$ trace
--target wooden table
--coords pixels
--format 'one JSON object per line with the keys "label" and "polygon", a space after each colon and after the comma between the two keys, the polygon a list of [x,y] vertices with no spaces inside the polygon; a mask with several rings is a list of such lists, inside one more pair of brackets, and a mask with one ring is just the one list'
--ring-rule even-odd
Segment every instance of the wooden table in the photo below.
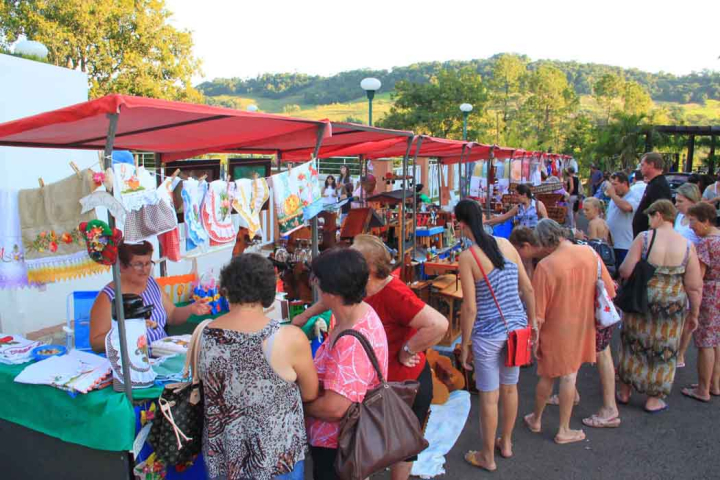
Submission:
{"label": "wooden table", "polygon": [[451,346],[456,339],[461,335],[460,315],[462,302],[462,291],[456,275],[450,274],[444,274],[431,281],[430,304],[439,311],[445,315],[449,323],[449,327],[445,335],[439,343],[439,345],[446,346]]}
{"label": "wooden table", "polygon": [[416,235],[420,243],[426,248],[430,248],[434,242],[438,244],[438,248],[443,249],[443,235],[445,231],[445,228],[441,226],[436,227],[424,228],[418,228],[416,231]]}

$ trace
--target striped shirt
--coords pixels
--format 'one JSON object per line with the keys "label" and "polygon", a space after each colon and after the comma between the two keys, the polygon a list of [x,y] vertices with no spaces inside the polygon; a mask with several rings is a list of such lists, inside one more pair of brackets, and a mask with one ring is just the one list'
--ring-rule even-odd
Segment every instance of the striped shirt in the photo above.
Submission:
{"label": "striped shirt", "polygon": [[538,215],[536,207],[536,200],[530,200],[530,204],[527,208],[522,204],[518,204],[518,212],[515,218],[518,225],[530,228],[536,228],[538,221]]}
{"label": "striped shirt", "polygon": [[[148,344],[166,337],[165,327],[167,323],[167,314],[162,301],[162,292],[160,287],[153,277],[149,277],[146,288],[141,295],[144,305],[155,305],[149,320],[156,323],[158,327],[152,328],[147,328],[147,338]],[[112,302],[115,297],[115,290],[108,284],[101,292],[105,293]]]}
{"label": "striped shirt", "polygon": [[[518,292],[518,266],[505,258],[504,269],[495,268],[487,275],[503,314],[508,324],[508,330],[513,331],[527,326],[527,316]],[[484,279],[476,281],[475,288],[477,311],[477,315],[473,329],[473,337],[478,336],[482,338],[494,339],[507,338],[507,331],[505,325]]]}

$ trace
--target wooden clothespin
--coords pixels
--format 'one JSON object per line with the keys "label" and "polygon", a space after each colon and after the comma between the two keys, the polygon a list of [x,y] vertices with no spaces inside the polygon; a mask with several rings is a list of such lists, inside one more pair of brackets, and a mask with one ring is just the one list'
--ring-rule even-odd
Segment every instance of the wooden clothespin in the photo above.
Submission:
{"label": "wooden clothespin", "polygon": [[176,169],[171,176],[172,179],[174,180],[181,172],[181,170],[180,169]]}
{"label": "wooden clothespin", "polygon": [[69,164],[78,177],[81,177],[81,173],[80,170],[76,164],[72,161],[70,161]]}
{"label": "wooden clothespin", "polygon": [[39,176],[38,181],[40,188],[44,188],[45,184],[41,176],[40,178]]}

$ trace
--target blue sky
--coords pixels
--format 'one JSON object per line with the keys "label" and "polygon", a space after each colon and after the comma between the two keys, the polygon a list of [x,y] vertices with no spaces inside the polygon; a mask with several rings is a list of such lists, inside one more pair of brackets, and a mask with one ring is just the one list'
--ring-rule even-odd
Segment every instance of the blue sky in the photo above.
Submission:
{"label": "blue sky", "polygon": [[204,80],[219,77],[253,77],[261,73],[296,72],[327,75],[363,67],[383,69],[424,61],[467,60],[505,52],[523,53],[534,59],[554,59],[607,64],[650,71],[684,74],[705,69],[720,70],[719,0],[685,0],[679,4],[665,0],[606,0],[600,1],[574,0],[435,1],[417,0],[354,1],[342,0],[269,1],[207,0],[166,0],[167,8],[174,13],[172,22],[175,26],[193,31],[196,53],[203,61]]}

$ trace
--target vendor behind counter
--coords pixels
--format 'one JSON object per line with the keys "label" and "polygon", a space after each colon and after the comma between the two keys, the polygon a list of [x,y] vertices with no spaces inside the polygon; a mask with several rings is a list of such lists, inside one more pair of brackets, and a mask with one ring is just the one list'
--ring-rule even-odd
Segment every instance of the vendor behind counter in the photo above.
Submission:
{"label": "vendor behind counter", "polygon": [[[123,293],[130,293],[138,295],[142,298],[145,305],[154,305],[151,317],[146,321],[147,327],[147,338],[148,344],[166,337],[166,325],[177,325],[185,323],[191,315],[201,316],[209,314],[211,310],[210,306],[204,303],[195,303],[182,307],[176,307],[151,275],[155,264],[152,260],[153,248],[152,244],[146,241],[139,244],[129,244],[122,241],[118,248],[118,255],[120,262],[120,274]],[[101,352],[105,351],[105,338],[111,327],[112,310],[113,306],[112,302],[115,297],[115,287],[113,281],[103,288],[95,301],[91,311],[90,326],[90,342],[94,351]]]}
{"label": "vendor behind counter", "polygon": [[489,226],[500,224],[510,219],[514,219],[515,224],[531,228],[535,227],[540,219],[548,217],[547,210],[543,202],[535,199],[531,189],[528,185],[521,184],[517,186],[516,190],[519,198],[519,203],[505,213],[494,217],[485,222]]}

